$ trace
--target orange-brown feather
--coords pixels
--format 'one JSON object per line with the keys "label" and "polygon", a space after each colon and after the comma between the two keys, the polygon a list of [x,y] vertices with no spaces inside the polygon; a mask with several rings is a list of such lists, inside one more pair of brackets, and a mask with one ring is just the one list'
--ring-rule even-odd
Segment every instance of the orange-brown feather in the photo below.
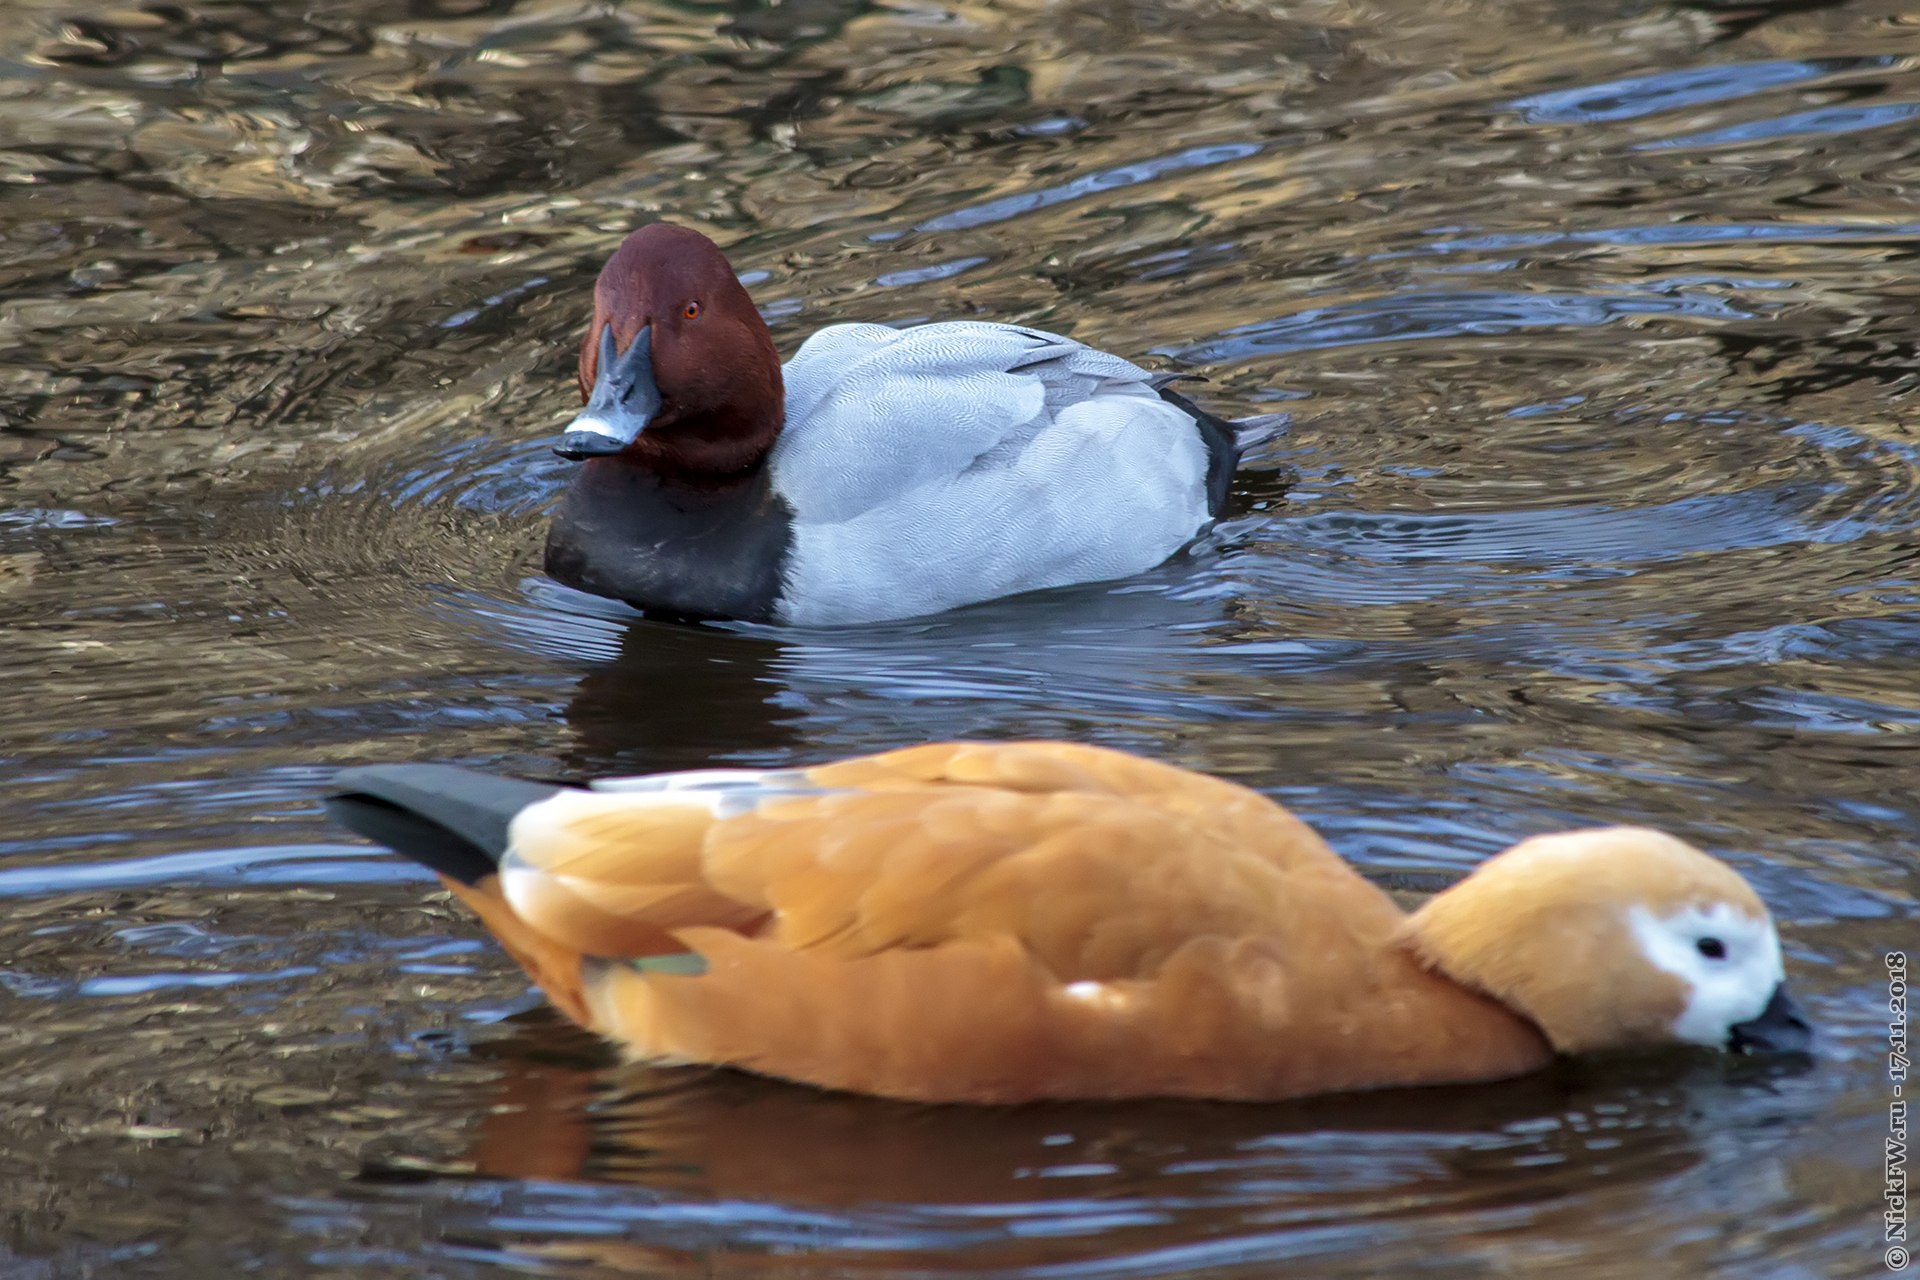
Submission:
{"label": "orange-brown feather", "polygon": [[584,1027],[592,1025],[582,986],[582,954],[578,948],[530,927],[501,896],[498,876],[488,876],[469,886],[442,875],[441,882],[473,912],[560,1012]]}
{"label": "orange-brown feather", "polygon": [[552,965],[525,935],[563,940],[611,958],[690,947],[707,962],[701,976],[677,976],[606,964],[555,1004],[645,1058],[725,1064],[823,1085],[906,1098],[990,1101],[1155,1094],[1266,1098],[1418,1080],[1492,1078],[1537,1066],[1549,1053],[1535,1028],[1487,999],[1424,971],[1397,940],[1406,917],[1291,814],[1246,788],[1116,753],[1058,744],[957,744],[913,749],[809,770],[810,791],[774,796],[724,819],[704,797],[573,793],[517,823],[506,863],[516,915],[505,933],[496,919],[507,902],[491,894],[487,920],[545,988]]}
{"label": "orange-brown feather", "polygon": [[1138,756],[1079,744],[1037,741],[1004,743],[958,742],[929,744],[818,766],[808,771],[808,778],[823,787],[851,787],[874,790],[921,785],[966,785],[1029,793],[1066,792],[1137,796],[1160,795],[1219,801],[1256,795],[1234,784]]}
{"label": "orange-brown feather", "polygon": [[[656,1060],[728,1065],[827,1087],[915,1100],[1008,1103],[1048,1098],[1160,1096],[1266,1099],[1394,1084],[1499,1078],[1536,1068],[1551,1056],[1538,1032],[1497,1005],[1402,961],[1382,967],[1342,963],[1304,975],[1262,940],[1207,936],[1176,947],[1155,978],[1118,981],[1081,995],[1063,986],[1014,940],[1002,935],[845,959],[712,929],[684,935],[709,963],[703,977],[668,977],[612,968],[588,994],[600,1027]],[[1319,984],[1350,980],[1344,990]]]}
{"label": "orange-brown feather", "polygon": [[784,945],[858,956],[898,946],[926,947],[954,939],[1002,934],[1015,938],[1060,980],[1148,975],[1168,947],[1202,932],[1241,935],[1283,926],[1290,890],[1286,861],[1334,895],[1344,916],[1397,923],[1398,911],[1301,827],[1261,820],[1285,815],[1262,799],[1265,814],[1223,807],[1210,812],[1170,813],[1152,797],[997,791],[973,785],[935,791],[856,792],[775,801],[715,829],[708,854],[710,881],[729,896],[763,903],[776,913],[775,937]]}
{"label": "orange-brown feather", "polygon": [[512,829],[512,846],[501,865],[513,904],[524,922],[548,936],[571,941],[589,954],[605,957],[632,957],[680,951],[671,931],[695,923],[749,929],[767,913],[726,896],[708,884],[702,859],[715,819],[703,805],[638,804],[635,797],[592,793],[565,793],[556,816],[538,821],[517,820]]}

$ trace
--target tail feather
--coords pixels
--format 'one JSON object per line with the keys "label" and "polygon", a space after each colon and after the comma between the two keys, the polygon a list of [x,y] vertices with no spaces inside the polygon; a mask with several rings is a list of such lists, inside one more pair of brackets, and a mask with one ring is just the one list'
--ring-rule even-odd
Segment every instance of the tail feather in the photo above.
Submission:
{"label": "tail feather", "polygon": [[1193,417],[1207,449],[1209,462],[1207,483],[1209,511],[1217,517],[1225,510],[1229,489],[1241,455],[1241,449],[1232,423],[1206,411],[1186,397],[1172,390],[1167,384],[1180,378],[1176,376],[1157,381],[1155,389],[1161,399]]}
{"label": "tail feather", "polygon": [[1292,418],[1287,413],[1268,413],[1255,415],[1233,421],[1237,451],[1242,458],[1255,449],[1285,434]]}
{"label": "tail feather", "polygon": [[[591,793],[441,765],[415,764],[350,769],[339,774],[325,808],[342,825],[433,869],[563,1014],[587,1029],[595,1029],[587,988],[606,963],[589,963],[588,956],[682,952],[683,948],[665,928],[646,922],[646,909],[676,914],[740,916],[743,909],[704,888],[697,880],[699,838],[713,815],[709,796],[692,795],[682,804],[663,803],[643,793],[624,804],[642,820],[600,837],[616,836],[608,848],[597,842],[591,821],[583,835],[550,815],[521,828],[519,846],[509,852],[510,827],[527,809],[565,793],[593,809]],[[619,864],[651,849],[655,860],[637,859],[643,870],[682,873],[664,883],[605,884],[565,873],[594,873],[598,860]],[[539,865],[543,857],[558,862],[560,873]],[[579,896],[581,886],[595,890],[592,901]],[[747,918],[764,916],[763,909],[744,909]]]}
{"label": "tail feather", "polygon": [[1224,513],[1235,472],[1248,453],[1283,433],[1290,420],[1286,414],[1264,414],[1238,420],[1227,420],[1207,412],[1190,399],[1172,389],[1172,384],[1183,381],[1205,381],[1196,375],[1170,372],[1150,378],[1149,384],[1163,400],[1193,417],[1207,447],[1209,456],[1208,481],[1209,509],[1216,518]]}
{"label": "tail feather", "polygon": [[583,1028],[596,1029],[586,998],[583,951],[540,932],[524,921],[502,895],[498,878],[489,876],[469,885],[442,876],[449,889],[478,917],[484,926],[536,984],[558,1010]]}
{"label": "tail feather", "polygon": [[507,845],[507,826],[520,810],[562,791],[562,787],[490,775],[454,766],[434,764],[366,766],[342,771],[336,778],[336,793],[325,801],[329,815],[356,833],[388,846],[452,880],[469,886],[494,873]]}

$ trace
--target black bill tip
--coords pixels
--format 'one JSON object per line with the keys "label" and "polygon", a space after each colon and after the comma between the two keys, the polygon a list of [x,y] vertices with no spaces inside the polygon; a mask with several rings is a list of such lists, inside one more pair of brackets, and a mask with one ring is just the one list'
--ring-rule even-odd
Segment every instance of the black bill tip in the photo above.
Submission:
{"label": "black bill tip", "polygon": [[1796,1003],[1790,998],[1783,983],[1776,986],[1765,1008],[1757,1018],[1730,1026],[1727,1049],[1736,1054],[1807,1054],[1813,1045],[1813,1027]]}
{"label": "black bill tip", "polygon": [[575,461],[616,455],[622,452],[631,442],[621,440],[600,431],[590,430],[569,430],[564,432],[552,448],[559,457]]}
{"label": "black bill tip", "polygon": [[583,411],[567,427],[554,447],[555,454],[573,461],[617,455],[633,444],[663,404],[652,373],[652,326],[642,326],[624,353],[617,353],[611,323],[601,328],[596,380]]}

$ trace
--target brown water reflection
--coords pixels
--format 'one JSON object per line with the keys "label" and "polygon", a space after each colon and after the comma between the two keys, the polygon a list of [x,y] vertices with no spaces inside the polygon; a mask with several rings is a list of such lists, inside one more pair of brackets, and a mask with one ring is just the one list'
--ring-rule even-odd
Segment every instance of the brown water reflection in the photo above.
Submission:
{"label": "brown water reflection", "polygon": [[[1539,1243],[1518,1230],[1524,1223],[1565,1230],[1569,1199],[1601,1204],[1644,1180],[1693,1174],[1716,1162],[1709,1136],[1695,1131],[1687,1114],[1696,1097],[1725,1087],[1721,1071],[1675,1072],[1673,1063],[1613,1061],[1602,1083],[1572,1067],[1493,1089],[1415,1091],[1270,1107],[1166,1103],[1026,1107],[992,1112],[885,1104],[734,1077],[633,1071],[610,1082],[603,1073],[509,1058],[496,1104],[463,1160],[447,1170],[485,1178],[459,1200],[490,1212],[467,1231],[535,1259],[592,1263],[623,1273],[702,1266],[717,1275],[912,1270],[934,1249],[969,1271],[1082,1272],[1089,1237],[1108,1255],[1094,1271],[1184,1271],[1216,1267],[1258,1274],[1285,1258],[1368,1274],[1384,1254],[1399,1268],[1466,1274],[1526,1264]],[[1502,1226],[1449,1238],[1446,1258],[1413,1264],[1428,1233],[1471,1211],[1498,1213]],[[642,1196],[577,1195],[550,1184],[580,1179],[640,1189]],[[685,1205],[719,1205],[733,1230],[721,1235]],[[644,1221],[658,1229],[645,1244],[606,1228]],[[1647,1248],[1649,1223],[1621,1222]],[[537,1240],[515,1239],[537,1220]]]}
{"label": "brown water reflection", "polygon": [[[1920,27],[1886,0],[1833,4],[1014,3],[223,3],[88,10],[38,0],[12,7],[0,51],[0,789],[0,946],[0,1259],[20,1274],[765,1272],[1308,1273],[1856,1274],[1876,1269],[1887,950],[1913,946],[1920,669],[1920,450],[1913,430]],[[985,1117],[611,1069],[535,1013],[515,972],[408,869],[338,840],[313,805],[332,767],[380,759],[454,758],[546,774],[800,760],[956,734],[1077,736],[1225,773],[1285,798],[1367,868],[1457,871],[1521,833],[1602,819],[1656,822],[1735,858],[1771,898],[1826,1039],[1815,1071],[1787,1077],[1677,1061],[1599,1063],[1505,1088],[1270,1108],[1039,1109]],[[573,394],[568,368],[597,261],[633,222],[662,214],[703,227],[728,247],[787,351],[820,323],[982,315],[1039,324],[1205,377],[1211,406],[1290,416],[1238,483],[1239,513],[1195,553],[1142,578],[848,633],[645,624],[537,578],[543,516],[567,472],[545,449]]]}

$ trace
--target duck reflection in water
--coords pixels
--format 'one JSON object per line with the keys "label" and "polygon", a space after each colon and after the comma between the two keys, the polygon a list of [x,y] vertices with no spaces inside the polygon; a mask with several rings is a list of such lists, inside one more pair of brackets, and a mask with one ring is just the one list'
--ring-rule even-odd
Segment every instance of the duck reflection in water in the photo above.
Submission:
{"label": "duck reflection in water", "polygon": [[[1623,1193],[1709,1162],[1719,1139],[1713,1116],[1730,1094],[1729,1077],[1804,1071],[1804,1065],[1742,1059],[1676,1069],[1661,1055],[1568,1063],[1504,1084],[1347,1095],[1255,1106],[1172,1101],[1039,1105],[1007,1109],[928,1107],[818,1091],[726,1072],[608,1065],[601,1045],[541,1009],[521,1016],[520,1033],[479,1051],[501,1071],[462,1164],[470,1174],[518,1186],[510,1223],[475,1222],[467,1231],[514,1255],[634,1273],[772,1275],[891,1272],[965,1254],[968,1267],[1011,1272],[1240,1237],[1240,1260],[1283,1260],[1331,1230],[1378,1251],[1383,1263],[1422,1257],[1423,1220],[1485,1212],[1509,1229],[1521,1218],[1551,1219],[1616,1187]],[[603,1208],[613,1239],[527,1228],[526,1213],[540,1211],[542,1181],[576,1185],[553,1195],[556,1215]],[[1452,1238],[1449,1253],[1500,1255],[1509,1233],[1492,1228]],[[673,1215],[677,1206],[702,1206],[721,1235],[692,1246]],[[771,1216],[798,1219],[808,1236],[784,1248],[755,1234]]]}

